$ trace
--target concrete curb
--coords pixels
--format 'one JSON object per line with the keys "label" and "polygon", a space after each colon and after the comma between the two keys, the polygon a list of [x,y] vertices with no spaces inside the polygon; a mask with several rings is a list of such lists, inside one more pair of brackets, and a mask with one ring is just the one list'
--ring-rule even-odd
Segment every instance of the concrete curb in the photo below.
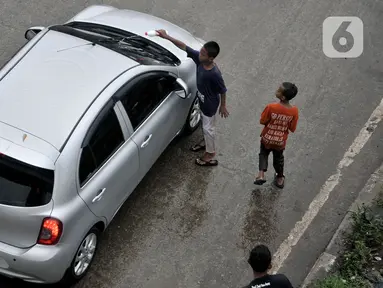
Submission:
{"label": "concrete curb", "polygon": [[[342,235],[351,225],[351,213],[347,213],[325,250],[318,259],[312,268],[300,288],[306,288],[311,283],[319,279],[323,279],[328,273],[332,267],[340,253],[342,248]],[[350,206],[349,212],[356,211],[363,204],[368,205],[372,203],[383,186],[383,163],[371,176],[364,187],[360,192],[357,198],[351,206]]]}

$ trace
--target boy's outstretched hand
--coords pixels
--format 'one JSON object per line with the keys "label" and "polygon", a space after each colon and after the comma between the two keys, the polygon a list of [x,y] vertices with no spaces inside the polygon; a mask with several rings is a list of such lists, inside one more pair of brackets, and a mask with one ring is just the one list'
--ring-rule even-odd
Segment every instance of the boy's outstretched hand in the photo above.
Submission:
{"label": "boy's outstretched hand", "polygon": [[167,38],[168,34],[167,33],[164,29],[159,29],[161,30],[156,30],[156,32],[157,32],[159,37],[163,38]]}
{"label": "boy's outstretched hand", "polygon": [[219,115],[220,113],[221,117],[227,118],[229,115],[229,113],[226,107],[227,106],[220,106],[219,111]]}

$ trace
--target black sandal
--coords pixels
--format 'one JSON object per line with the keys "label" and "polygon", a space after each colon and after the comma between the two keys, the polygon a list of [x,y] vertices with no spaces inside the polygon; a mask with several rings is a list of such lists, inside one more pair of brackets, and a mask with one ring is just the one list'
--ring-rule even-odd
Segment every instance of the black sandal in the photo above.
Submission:
{"label": "black sandal", "polygon": [[256,178],[254,182],[255,185],[262,185],[267,182],[266,179],[260,178]]}
{"label": "black sandal", "polygon": [[282,177],[283,179],[283,183],[281,184],[282,185],[278,184],[278,176],[279,175],[275,174],[274,181],[274,185],[278,188],[283,189],[285,184],[285,178],[284,174]]}
{"label": "black sandal", "polygon": [[216,166],[218,165],[218,161],[214,159],[208,160],[210,161],[205,161],[200,158],[197,158],[195,162],[197,165],[202,166]]}
{"label": "black sandal", "polygon": [[197,144],[193,146],[190,148],[190,151],[195,152],[199,152],[203,150],[205,150],[206,146],[204,145]]}

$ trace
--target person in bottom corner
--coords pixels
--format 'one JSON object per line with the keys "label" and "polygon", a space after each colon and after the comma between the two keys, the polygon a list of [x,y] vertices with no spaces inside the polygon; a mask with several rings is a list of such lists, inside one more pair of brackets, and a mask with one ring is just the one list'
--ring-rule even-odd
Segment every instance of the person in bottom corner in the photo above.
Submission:
{"label": "person in bottom corner", "polygon": [[277,103],[268,104],[261,115],[260,124],[265,125],[261,134],[261,140],[259,158],[259,172],[254,182],[257,185],[262,185],[266,182],[265,173],[268,168],[268,158],[271,151],[273,154],[273,166],[275,170],[274,184],[279,188],[283,188],[285,183],[284,166],[284,152],[289,132],[295,132],[299,117],[298,108],[290,104],[290,101],[297,95],[298,90],[295,84],[288,82],[283,82],[276,92],[276,96],[280,101]]}
{"label": "person in bottom corner", "polygon": [[190,148],[192,152],[205,151],[204,155],[196,160],[196,164],[200,166],[217,166],[219,162],[215,159],[216,153],[215,131],[216,127],[216,115],[218,111],[221,116],[227,118],[229,113],[226,107],[226,94],[227,90],[221,73],[214,60],[218,55],[220,51],[219,45],[214,41],[210,41],[204,44],[200,51],[194,50],[181,41],[169,36],[165,30],[157,30],[159,36],[171,42],[180,49],[186,51],[188,57],[194,61],[197,67],[197,86],[201,112],[202,116],[202,126],[204,139]]}
{"label": "person in bottom corner", "polygon": [[292,284],[286,276],[282,274],[269,275],[268,272],[272,267],[271,262],[272,258],[271,253],[267,246],[263,245],[258,245],[251,251],[249,257],[248,262],[251,267],[253,271],[254,277],[250,284],[242,288],[259,288],[263,287],[276,288],[293,288]]}

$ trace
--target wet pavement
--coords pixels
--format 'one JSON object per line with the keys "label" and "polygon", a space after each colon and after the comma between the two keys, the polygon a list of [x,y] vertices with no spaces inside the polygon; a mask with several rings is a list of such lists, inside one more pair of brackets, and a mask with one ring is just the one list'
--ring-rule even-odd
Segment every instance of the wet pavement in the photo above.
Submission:
{"label": "wet pavement", "polygon": [[[296,0],[288,1],[272,0],[198,1],[145,0],[139,1],[103,1],[118,6],[154,14],[181,26],[203,39],[216,39],[221,45],[221,54],[217,59],[228,87],[228,108],[231,113],[230,118],[218,121],[219,166],[214,168],[196,167],[193,162],[196,156],[188,151],[190,145],[201,137],[200,130],[191,136],[175,142],[167,149],[123,207],[105,233],[97,257],[88,275],[76,287],[190,288],[241,287],[251,281],[251,272],[246,262],[249,249],[258,243],[267,243],[274,253],[307,210],[310,204],[330,175],[334,173],[338,163],[382,98],[383,84],[382,52],[383,48],[382,29],[383,4],[378,1],[332,1]],[[288,275],[295,286],[299,285],[326,245],[352,202],[371,174],[383,161],[383,128],[381,123],[350,166],[344,170],[343,178],[282,265],[280,271]],[[258,188],[252,184],[257,165],[260,127],[258,121],[264,105],[274,100],[274,92],[281,81],[294,81],[300,91],[294,102],[300,109],[300,119],[296,133],[290,136],[286,152],[286,187],[282,192],[268,184]],[[0,3],[0,22],[2,29],[0,40],[0,66],[24,43],[23,37],[26,27],[64,22],[87,5],[102,2],[92,1],[5,0]],[[335,15],[355,15],[363,18],[365,33],[365,52],[359,59],[329,59],[323,55],[321,43],[321,26],[324,18]],[[0,278],[0,287],[31,287],[27,284]],[[270,170],[268,178],[273,178]]]}

